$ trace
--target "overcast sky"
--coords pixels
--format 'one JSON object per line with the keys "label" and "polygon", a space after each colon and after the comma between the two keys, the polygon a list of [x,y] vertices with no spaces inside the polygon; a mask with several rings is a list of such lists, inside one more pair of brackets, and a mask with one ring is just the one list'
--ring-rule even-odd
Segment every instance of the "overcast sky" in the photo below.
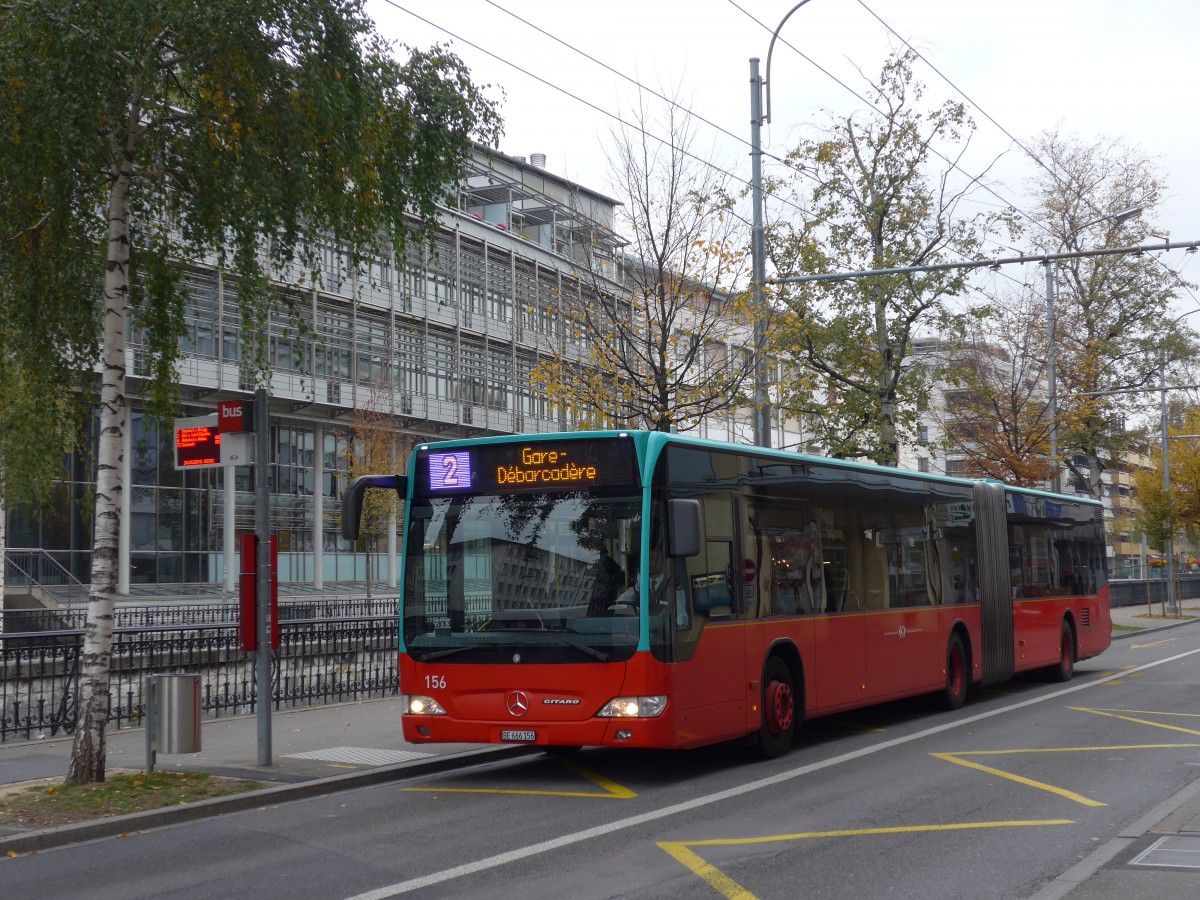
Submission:
{"label": "overcast sky", "polygon": [[[762,132],[765,151],[783,156],[807,126],[863,109],[864,81],[858,70],[874,79],[891,49],[901,45],[879,19],[913,45],[938,71],[919,61],[916,70],[932,102],[947,97],[966,99],[979,128],[966,167],[981,171],[1000,156],[990,175],[997,195],[982,195],[982,202],[1026,207],[1026,180],[1037,167],[1004,132],[1025,144],[1042,131],[1058,127],[1087,141],[1120,137],[1152,158],[1167,178],[1170,196],[1154,224],[1176,241],[1200,239],[1200,127],[1194,117],[1200,4],[1197,0],[1007,0],[811,0],[784,24],[771,61],[772,119]],[[476,82],[503,86],[505,133],[499,149],[513,156],[546,153],[548,170],[620,199],[609,179],[604,144],[636,105],[636,82],[680,98],[698,118],[698,151],[745,181],[749,179],[750,57],[759,57],[764,73],[770,36],[796,0],[556,0],[368,0],[368,9],[383,36],[417,48],[445,42],[467,63]],[[1163,260],[1192,279],[1200,277],[1195,256],[1175,251]],[[1180,310],[1198,305],[1192,297],[1184,297]]]}

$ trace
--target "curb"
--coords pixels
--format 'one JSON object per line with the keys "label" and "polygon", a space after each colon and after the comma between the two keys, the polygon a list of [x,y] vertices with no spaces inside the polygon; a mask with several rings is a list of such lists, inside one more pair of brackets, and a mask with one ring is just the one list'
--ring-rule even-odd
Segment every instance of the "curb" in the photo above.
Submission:
{"label": "curb", "polygon": [[[490,747],[426,759],[411,761],[291,784],[285,784],[229,796],[212,798],[181,806],[173,806],[47,829],[0,836],[0,856],[35,852],[92,840],[129,834],[247,810],[420,776],[540,753],[540,748],[520,747]],[[256,773],[243,772],[242,777]]]}
{"label": "curb", "polygon": [[1116,641],[1175,628],[1193,623],[1200,622],[1200,618],[1188,617],[1167,621],[1160,624],[1156,624],[1130,631],[1123,631],[1112,634],[1111,641]]}

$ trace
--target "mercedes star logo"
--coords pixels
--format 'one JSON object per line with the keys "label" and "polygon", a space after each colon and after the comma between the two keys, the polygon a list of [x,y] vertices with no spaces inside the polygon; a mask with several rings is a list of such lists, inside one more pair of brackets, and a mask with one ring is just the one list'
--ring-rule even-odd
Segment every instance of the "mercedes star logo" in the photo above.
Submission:
{"label": "mercedes star logo", "polygon": [[515,717],[520,717],[526,714],[529,708],[529,699],[527,694],[523,691],[513,691],[508,695],[507,702],[507,707],[509,714]]}

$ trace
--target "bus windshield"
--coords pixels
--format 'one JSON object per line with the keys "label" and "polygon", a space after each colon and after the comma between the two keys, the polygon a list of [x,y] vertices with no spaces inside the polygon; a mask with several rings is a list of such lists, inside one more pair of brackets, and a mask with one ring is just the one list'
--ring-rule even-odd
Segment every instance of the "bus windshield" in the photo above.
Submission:
{"label": "bus windshield", "polygon": [[628,486],[619,490],[591,488],[503,493],[465,493],[417,498],[411,506],[402,611],[405,649],[414,660],[452,659],[456,662],[512,662],[545,663],[625,660],[632,656],[638,643],[639,621],[634,594],[641,500]]}

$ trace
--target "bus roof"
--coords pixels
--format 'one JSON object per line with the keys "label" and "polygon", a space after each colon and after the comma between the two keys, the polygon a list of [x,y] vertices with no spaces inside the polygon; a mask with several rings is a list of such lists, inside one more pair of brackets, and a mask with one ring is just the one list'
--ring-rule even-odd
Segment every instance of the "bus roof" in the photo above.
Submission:
{"label": "bus roof", "polygon": [[1003,483],[1007,490],[1025,495],[1101,507],[1101,503],[1093,498],[1067,495],[1038,489],[1015,486],[993,479],[972,479],[879,465],[872,463],[821,456],[790,450],[731,443],[665,432],[638,430],[603,430],[502,435],[419,443],[414,448],[414,453],[424,449],[444,449],[456,447],[517,443],[531,441],[575,440],[605,438],[630,438],[646,458],[656,458],[666,445],[681,445],[705,449],[744,453],[784,461],[799,462],[873,474],[892,474],[940,483],[968,486],[980,481]]}

